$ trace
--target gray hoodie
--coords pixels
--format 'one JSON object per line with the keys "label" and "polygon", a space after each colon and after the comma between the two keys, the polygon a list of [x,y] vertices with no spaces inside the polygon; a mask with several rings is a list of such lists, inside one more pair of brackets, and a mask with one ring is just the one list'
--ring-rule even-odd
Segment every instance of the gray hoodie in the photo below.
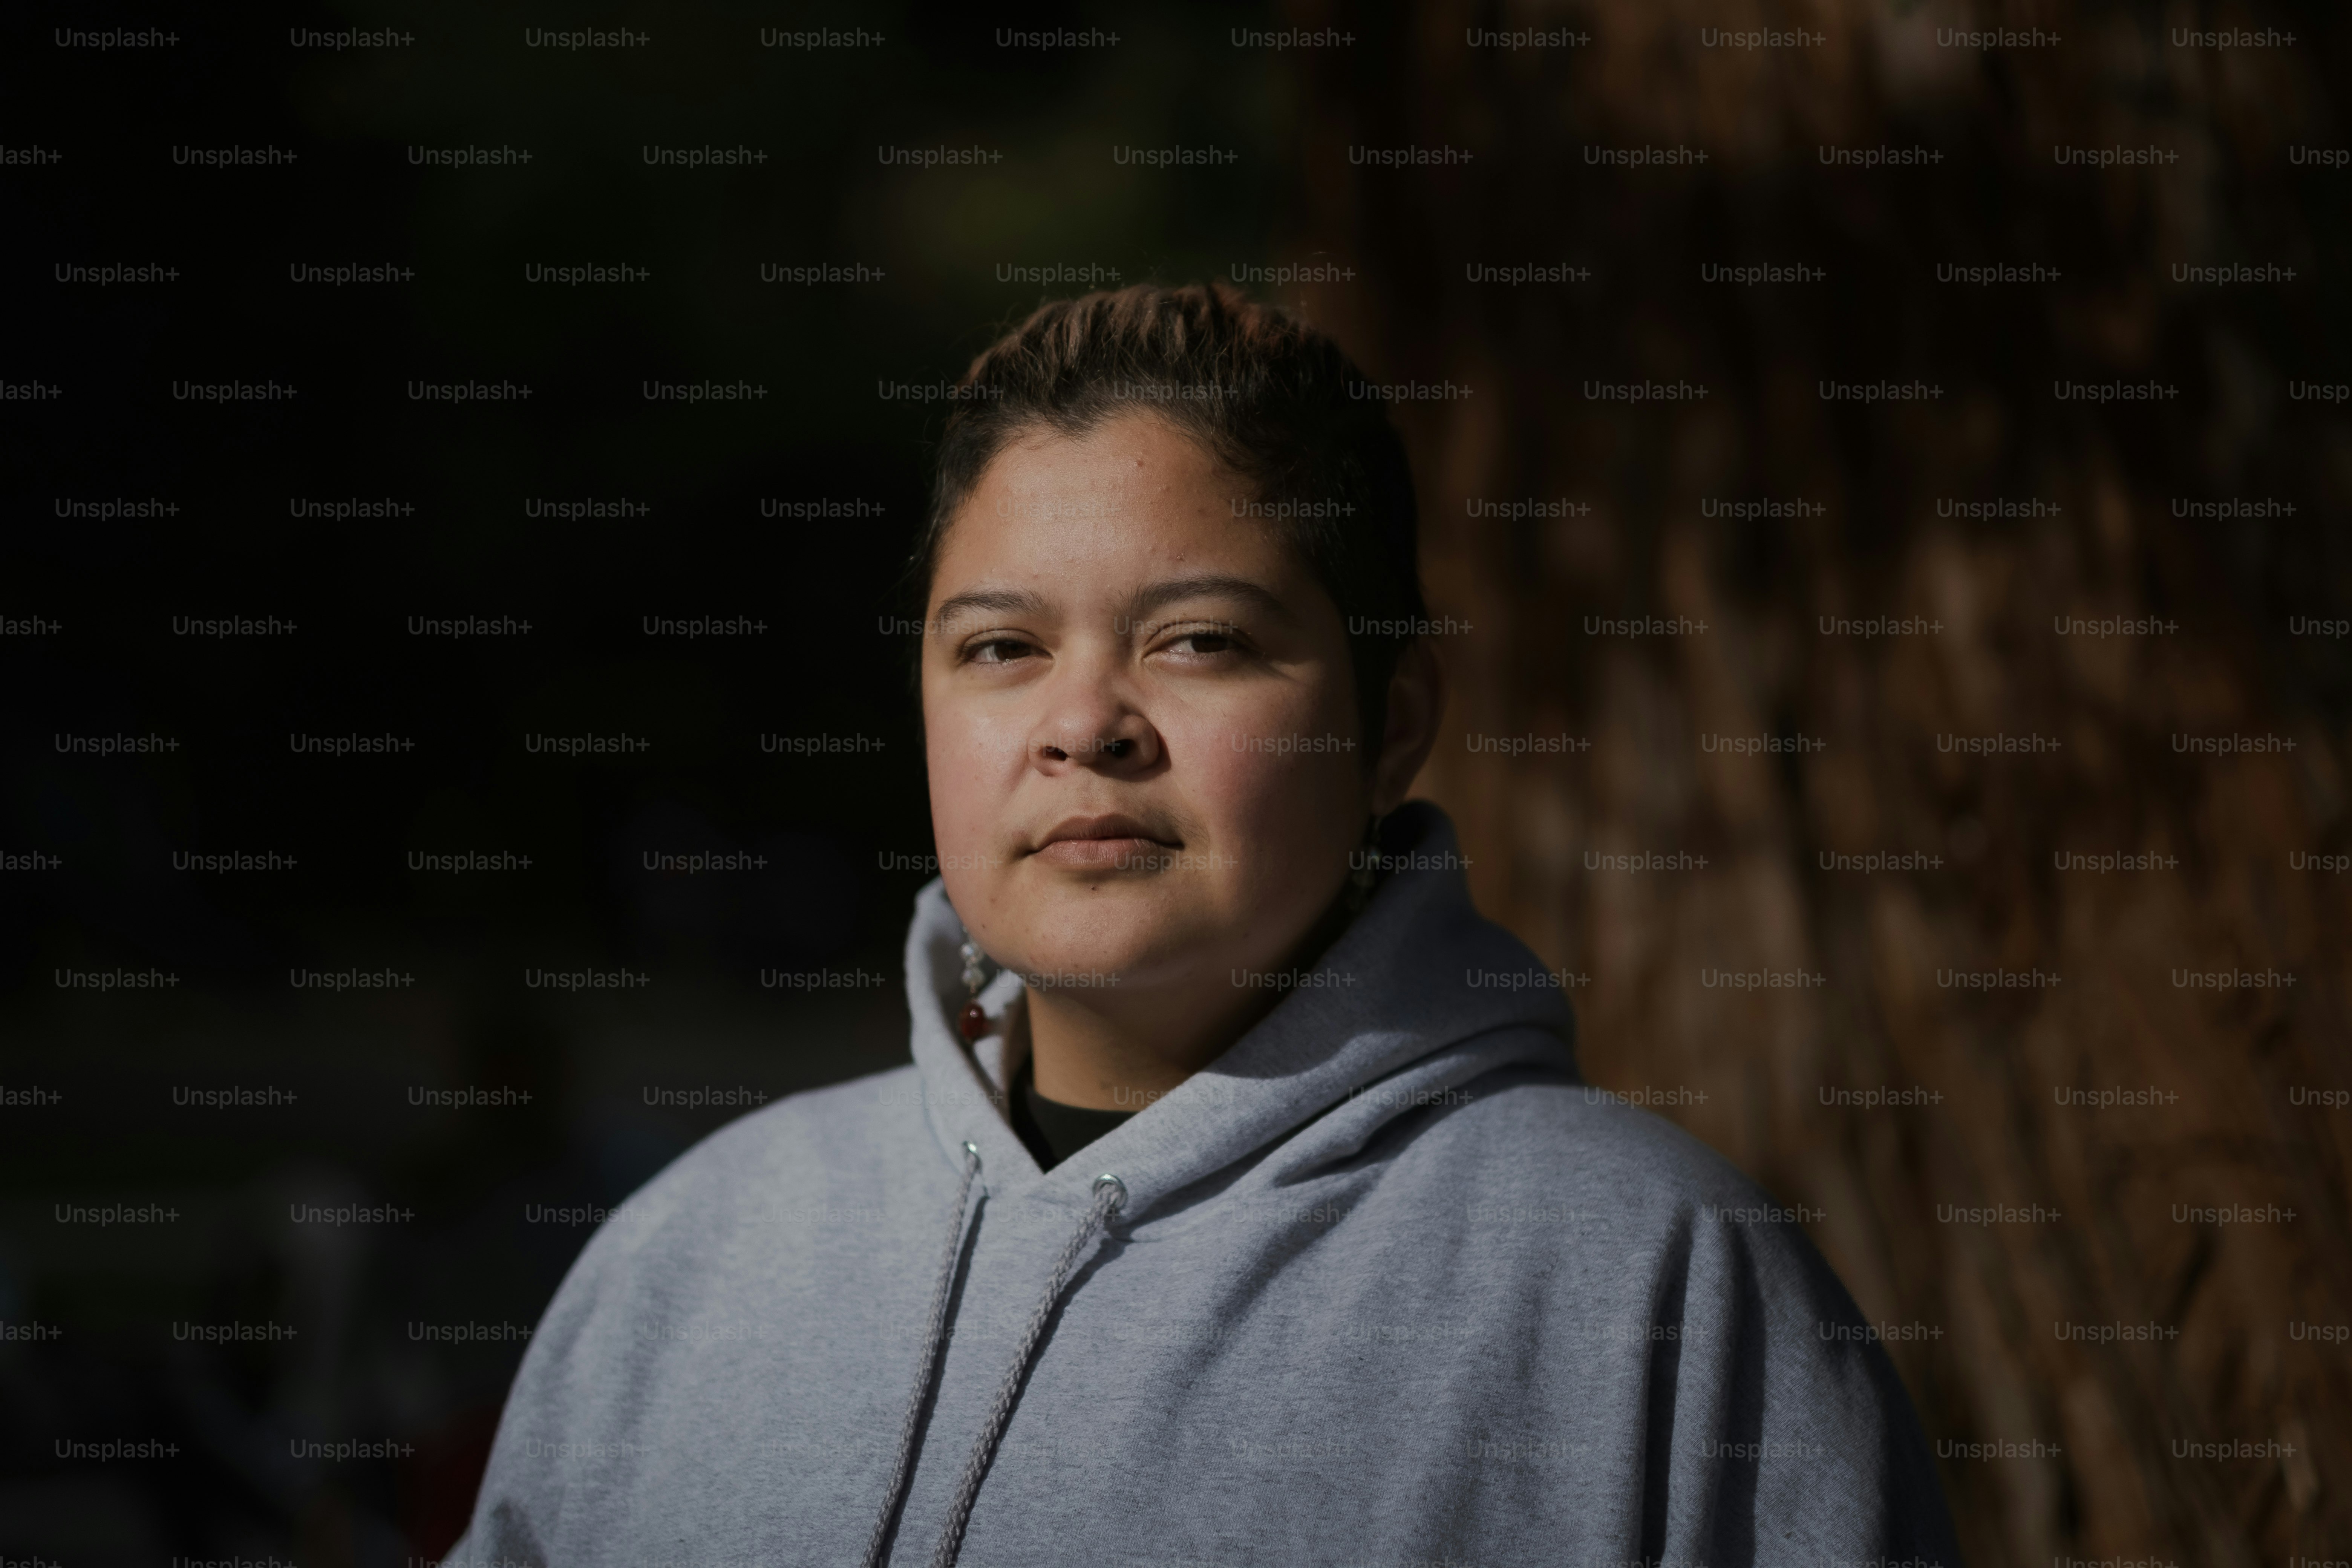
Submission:
{"label": "gray hoodie", "polygon": [[[1892,1365],[1789,1212],[1671,1123],[1579,1083],[1559,979],[1470,904],[1450,823],[1419,805],[1391,821],[1396,862],[1364,912],[1265,1018],[1209,1068],[1052,1171],[1041,1173],[1002,1110],[1013,1064],[995,1039],[959,1043],[961,927],[936,882],[920,893],[907,952],[913,1066],[782,1100],[712,1135],[633,1195],[587,1246],[541,1321],[510,1394],[473,1518],[450,1563],[587,1564],[1362,1565],[1576,1564],[1587,1568],[1889,1567],[1959,1563],[1933,1467]],[[999,1011],[1020,989],[1008,973],[982,998]]]}

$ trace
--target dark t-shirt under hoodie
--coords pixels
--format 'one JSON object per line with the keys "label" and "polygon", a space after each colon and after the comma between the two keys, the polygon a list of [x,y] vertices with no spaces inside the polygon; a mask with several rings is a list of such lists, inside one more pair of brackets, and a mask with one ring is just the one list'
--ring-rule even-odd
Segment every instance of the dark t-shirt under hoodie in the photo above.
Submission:
{"label": "dark t-shirt under hoodie", "polygon": [[1113,1131],[1135,1112],[1076,1107],[1045,1098],[1034,1088],[1034,1059],[1025,1056],[1013,1074],[1012,1092],[1007,1097],[1008,1116],[1015,1131],[1042,1170],[1049,1170]]}

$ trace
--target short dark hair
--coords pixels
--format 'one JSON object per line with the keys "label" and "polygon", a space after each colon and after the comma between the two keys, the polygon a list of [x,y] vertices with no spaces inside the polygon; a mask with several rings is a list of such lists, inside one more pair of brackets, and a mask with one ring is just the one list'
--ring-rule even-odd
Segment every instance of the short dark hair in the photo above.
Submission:
{"label": "short dark hair", "polygon": [[1022,434],[1039,426],[1073,437],[1122,414],[1150,411],[1196,439],[1254,487],[1270,524],[1282,530],[1345,618],[1368,766],[1377,754],[1386,724],[1388,689],[1399,659],[1426,617],[1417,561],[1417,510],[1408,459],[1375,387],[1331,338],[1288,313],[1217,282],[1175,288],[1144,284],[1047,303],[978,356],[964,374],[939,444],[929,510],[909,568],[921,617],[949,524],[996,455]]}

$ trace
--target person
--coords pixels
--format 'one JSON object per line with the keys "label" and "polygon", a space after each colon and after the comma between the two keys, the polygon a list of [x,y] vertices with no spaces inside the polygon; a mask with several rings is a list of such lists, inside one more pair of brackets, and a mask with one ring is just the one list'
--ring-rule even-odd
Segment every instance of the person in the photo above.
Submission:
{"label": "person", "polygon": [[1784,1210],[1689,1135],[1580,1084],[1558,977],[1473,909],[1450,823],[1407,794],[1439,731],[1443,689],[1418,582],[1412,478],[1377,388],[1319,331],[1222,287],[1139,287],[1047,304],[972,363],[940,441],[934,502],[911,576],[923,604],[919,682],[940,878],[919,895],[906,954],[913,1065],[781,1101],[716,1132],[653,1180],[593,1237],[535,1331],[455,1563],[1106,1564],[1957,1564],[1950,1521],[1906,1393],[1846,1293]]}

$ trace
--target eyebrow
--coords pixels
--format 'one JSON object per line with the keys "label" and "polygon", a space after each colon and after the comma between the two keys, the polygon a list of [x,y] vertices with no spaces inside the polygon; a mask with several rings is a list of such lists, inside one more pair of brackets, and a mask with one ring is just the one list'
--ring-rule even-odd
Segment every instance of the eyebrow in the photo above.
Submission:
{"label": "eyebrow", "polygon": [[[1208,574],[1164,580],[1139,589],[1129,603],[1129,617],[1139,620],[1173,603],[1195,597],[1220,596],[1240,600],[1286,624],[1297,625],[1297,618],[1275,594],[1250,579],[1229,574]],[[972,614],[994,614],[1020,616],[1041,616],[1050,612],[1045,597],[1030,590],[982,588],[956,595],[941,602],[931,619],[933,632],[943,632],[953,620]]]}
{"label": "eyebrow", "polygon": [[1040,616],[1046,612],[1045,600],[1032,591],[1014,589],[979,589],[957,595],[942,601],[932,617],[933,630],[943,630],[952,619],[973,613],[991,613],[1015,616]]}
{"label": "eyebrow", "polygon": [[1256,609],[1288,625],[1297,625],[1297,618],[1275,594],[1251,579],[1227,574],[1202,574],[1160,581],[1139,589],[1129,603],[1129,617],[1139,620],[1171,604],[1195,597],[1218,596],[1242,600]]}

